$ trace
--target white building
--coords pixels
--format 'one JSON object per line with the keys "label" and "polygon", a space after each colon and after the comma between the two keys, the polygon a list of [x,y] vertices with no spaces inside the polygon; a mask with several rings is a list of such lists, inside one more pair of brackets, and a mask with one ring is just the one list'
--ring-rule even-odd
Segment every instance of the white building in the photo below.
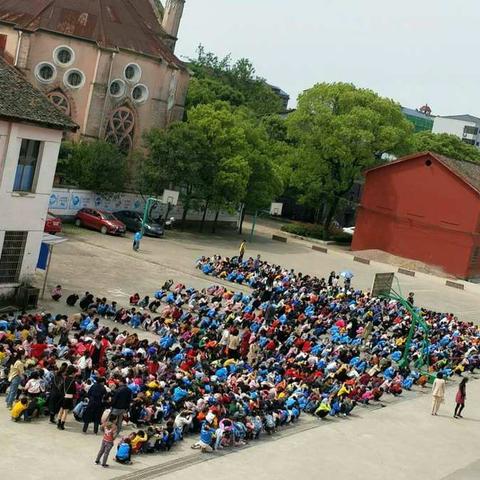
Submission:
{"label": "white building", "polygon": [[480,148],[480,118],[466,114],[464,115],[442,116],[435,117],[432,132],[435,133],[445,133],[454,135],[460,138],[463,142]]}
{"label": "white building", "polygon": [[24,78],[22,74],[0,57],[0,296],[11,295],[20,283],[34,273],[38,258],[60,145],[64,130],[75,130],[77,126]]}

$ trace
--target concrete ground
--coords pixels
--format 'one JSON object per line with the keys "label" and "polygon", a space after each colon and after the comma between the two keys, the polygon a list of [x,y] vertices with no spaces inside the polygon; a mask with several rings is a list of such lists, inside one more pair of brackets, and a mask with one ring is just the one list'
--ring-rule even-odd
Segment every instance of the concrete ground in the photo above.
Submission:
{"label": "concrete ground", "polygon": [[[241,238],[248,238],[248,233],[241,237],[234,233],[211,235],[202,235],[193,233],[169,232],[165,239],[143,238],[139,252],[132,252],[130,236],[121,238],[107,236],[91,231],[68,226],[68,234],[70,241],[55,247],[48,283],[50,288],[59,282],[67,292],[75,291],[80,293],[88,289],[96,294],[127,302],[129,295],[137,291],[141,295],[150,294],[169,278],[197,287],[203,287],[212,283],[212,278],[205,276],[193,266],[196,259],[203,255],[218,253],[225,255],[236,255]],[[289,238],[287,244],[271,241],[272,228],[260,226],[253,242],[248,242],[247,255],[261,254],[264,259],[306,273],[325,276],[332,270],[339,272],[350,269],[354,274],[353,284],[363,289],[371,288],[375,273],[397,271],[396,267],[376,262],[367,265],[353,261],[351,253],[342,249],[330,249],[327,254],[313,251],[311,242]],[[445,278],[420,273],[413,277],[398,274],[399,286],[405,297],[409,291],[414,291],[416,303],[437,310],[453,312],[465,320],[478,321],[480,285],[465,282],[464,292],[445,285]],[[42,282],[43,272],[38,277],[38,284]]]}
{"label": "concrete ground", "polygon": [[[197,478],[259,479],[290,478],[295,475],[308,479],[320,476],[341,480],[421,478],[427,480],[480,478],[480,456],[478,452],[480,412],[476,407],[480,394],[480,382],[473,381],[468,386],[468,402],[463,421],[451,418],[455,390],[454,385],[449,386],[446,403],[439,417],[429,416],[430,396],[427,391],[407,395],[400,400],[389,398],[387,408],[371,409],[358,408],[349,419],[319,421],[305,414],[300,423],[250,447],[236,450],[230,454],[203,455],[188,448],[194,439],[189,438],[168,454],[136,456],[134,466],[121,466],[112,462],[109,470],[93,465],[93,459],[101,439],[91,434],[83,435],[77,422],[71,419],[63,433],[43,420],[27,424],[10,422],[7,409],[0,407],[2,462],[2,479],[26,478],[31,479],[137,479],[174,478],[179,480]],[[115,238],[84,230],[67,227],[69,242],[56,247],[51,265],[48,288],[61,283],[66,294],[73,291],[83,293],[85,289],[125,304],[130,293],[150,294],[168,278],[198,287],[208,286],[211,281],[192,266],[197,257],[219,253],[230,256],[236,253],[239,242],[238,234],[212,235],[170,232],[165,239],[144,239],[139,253],[131,251],[131,238]],[[390,266],[381,264],[363,265],[353,261],[350,253],[334,251],[324,254],[312,251],[310,243],[295,240],[285,244],[273,242],[268,238],[269,230],[259,228],[260,234],[248,246],[247,253],[251,255],[261,254],[264,259],[313,274],[325,275],[332,270],[351,270],[355,275],[354,284],[362,288],[370,288],[375,272],[393,271]],[[477,285],[461,292],[444,286],[444,279],[419,274],[416,278],[402,277],[400,283],[402,292],[415,291],[417,303],[436,309],[456,312],[463,318],[476,321],[479,304]],[[64,303],[56,304],[45,299],[40,308],[54,312],[67,311]],[[36,280],[41,283],[42,273]]]}

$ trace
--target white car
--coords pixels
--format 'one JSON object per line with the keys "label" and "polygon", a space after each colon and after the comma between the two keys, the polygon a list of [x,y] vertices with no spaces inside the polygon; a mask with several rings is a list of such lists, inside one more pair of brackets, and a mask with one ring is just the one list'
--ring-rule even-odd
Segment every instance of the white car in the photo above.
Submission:
{"label": "white car", "polygon": [[343,232],[349,234],[353,236],[355,231],[355,226],[351,226],[353,227],[346,227],[342,228]]}

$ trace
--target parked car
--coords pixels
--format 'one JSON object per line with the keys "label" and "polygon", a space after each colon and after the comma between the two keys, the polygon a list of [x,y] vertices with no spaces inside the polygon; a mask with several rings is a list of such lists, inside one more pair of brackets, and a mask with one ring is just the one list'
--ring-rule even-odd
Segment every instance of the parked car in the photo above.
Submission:
{"label": "parked car", "polygon": [[355,231],[355,226],[351,226],[353,227],[346,227],[342,228],[343,232],[347,234],[349,234],[353,236]]}
{"label": "parked car", "polygon": [[48,212],[44,227],[44,232],[54,235],[61,232],[62,230],[62,223],[61,219]]}
{"label": "parked car", "polygon": [[[143,218],[141,214],[137,212],[128,210],[123,210],[114,213],[115,217],[116,217],[123,222],[128,230],[135,232],[140,230],[142,226],[142,222]],[[144,234],[148,236],[161,237],[164,235],[164,227],[160,223],[149,221],[144,226]]]}
{"label": "parked car", "polygon": [[81,228],[81,226],[97,230],[104,234],[110,233],[116,235],[123,235],[126,230],[125,224],[120,221],[111,213],[96,209],[90,208],[83,208],[78,211],[75,217],[75,225]]}

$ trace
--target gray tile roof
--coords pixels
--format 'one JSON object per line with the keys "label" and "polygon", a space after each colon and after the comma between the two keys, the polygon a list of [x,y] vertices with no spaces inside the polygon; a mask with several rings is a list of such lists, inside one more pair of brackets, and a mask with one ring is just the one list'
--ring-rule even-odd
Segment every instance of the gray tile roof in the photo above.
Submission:
{"label": "gray tile roof", "polygon": [[0,56],[0,118],[7,119],[13,121],[35,123],[50,128],[75,131],[78,127],[72,120],[51,103],[47,97],[29,83],[19,70],[9,64]]}
{"label": "gray tile roof", "polygon": [[469,161],[463,161],[454,159],[435,153],[431,153],[431,155],[441,162],[461,178],[467,183],[480,193],[480,164]]}

